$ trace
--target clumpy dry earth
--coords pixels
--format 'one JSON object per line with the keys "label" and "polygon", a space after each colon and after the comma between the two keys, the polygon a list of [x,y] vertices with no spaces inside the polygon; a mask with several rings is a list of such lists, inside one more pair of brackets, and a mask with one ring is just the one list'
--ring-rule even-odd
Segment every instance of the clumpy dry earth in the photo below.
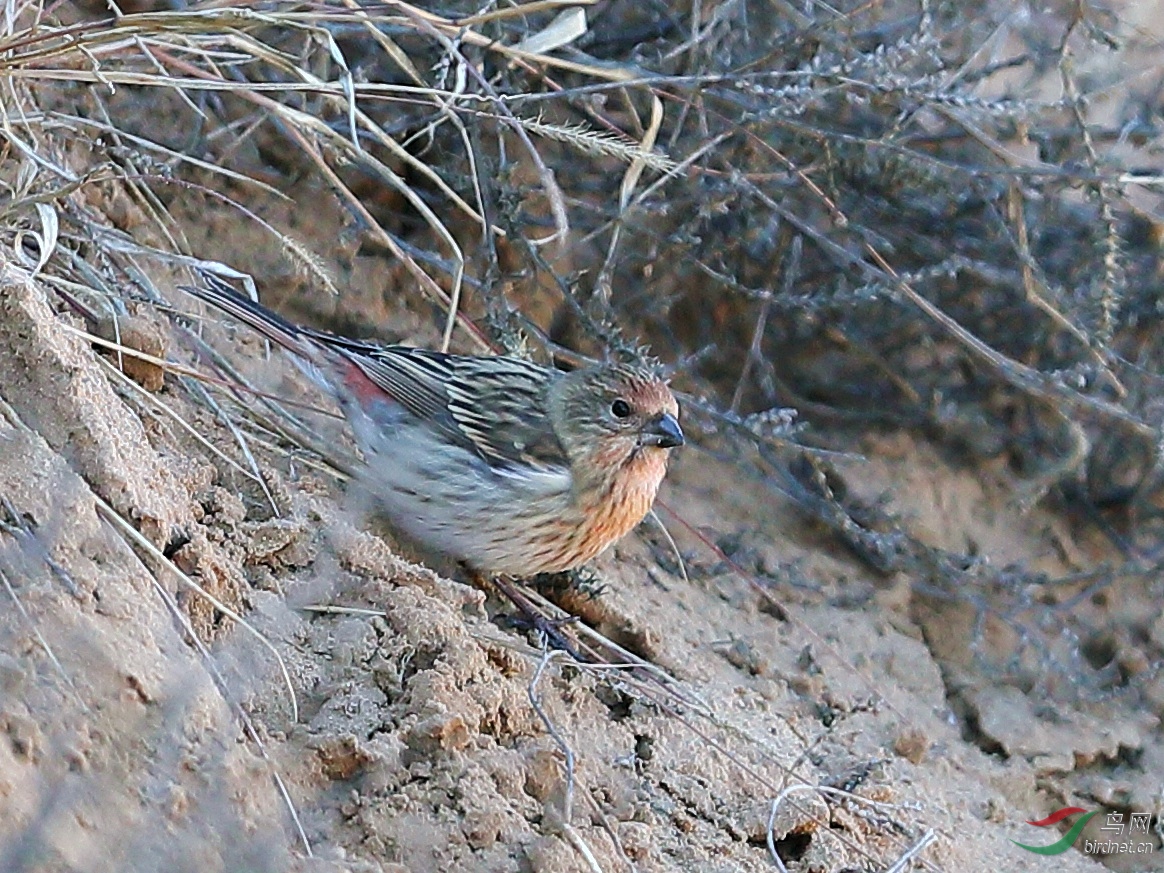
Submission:
{"label": "clumpy dry earth", "polygon": [[[685,555],[687,578],[651,522],[596,563],[603,592],[551,595],[589,627],[657,669],[596,669],[543,653],[497,597],[408,561],[365,510],[367,500],[243,411],[229,392],[144,366],[136,375],[148,390],[114,372],[117,361],[67,329],[78,323],[45,286],[8,261],[0,265],[0,582],[0,871],[282,871],[568,873],[572,871],[770,871],[769,839],[791,871],[885,870],[915,849],[914,869],[949,871],[1100,871],[1100,860],[1073,850],[1051,859],[1022,851],[1011,840],[1045,846],[1060,835],[1023,824],[1066,805],[1157,813],[1164,765],[1158,722],[1164,697],[1157,664],[1164,649],[1157,579],[1122,579],[1076,607],[1107,632],[1094,640],[1039,637],[1042,603],[1031,598],[1005,622],[926,579],[878,575],[779,496],[696,444],[677,452],[660,513]],[[1020,502],[1006,467],[967,469],[908,434],[834,435],[835,447],[851,454],[839,467],[850,492],[896,517],[922,543],[1059,576],[1113,557],[1105,539],[1042,502]],[[214,373],[208,348],[276,396],[326,405],[293,366],[240,329],[171,319],[145,306],[126,327],[173,361]],[[264,298],[294,312],[279,257],[242,225],[203,212],[188,225],[193,246],[284,288]],[[351,255],[333,268],[353,290],[353,308],[393,337],[433,343],[432,318],[383,301],[376,283],[383,259]],[[1119,692],[1072,689],[1072,670],[1095,671],[1097,660],[1118,665],[1148,690],[1132,705]],[[321,443],[355,458],[339,421],[305,414]],[[1152,856],[1104,861],[1111,870],[1164,870],[1157,835]],[[199,313],[173,277],[155,276],[179,313]],[[311,245],[324,252],[337,229],[314,211]]]}

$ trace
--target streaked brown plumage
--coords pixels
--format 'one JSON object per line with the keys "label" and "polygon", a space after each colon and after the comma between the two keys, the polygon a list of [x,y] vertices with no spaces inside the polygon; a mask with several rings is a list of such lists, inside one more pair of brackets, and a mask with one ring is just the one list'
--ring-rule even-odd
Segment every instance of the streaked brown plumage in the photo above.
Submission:
{"label": "streaked brown plumage", "polygon": [[298,327],[211,278],[207,287],[185,290],[249,325],[306,361],[310,372],[338,399],[367,461],[362,479],[393,524],[423,546],[462,562],[480,573],[524,576],[569,570],[586,563],[634,528],[650,509],[665,473],[670,449],[683,443],[676,400],[664,381],[644,367],[611,364],[564,373],[515,358],[452,355],[399,346],[380,346]]}

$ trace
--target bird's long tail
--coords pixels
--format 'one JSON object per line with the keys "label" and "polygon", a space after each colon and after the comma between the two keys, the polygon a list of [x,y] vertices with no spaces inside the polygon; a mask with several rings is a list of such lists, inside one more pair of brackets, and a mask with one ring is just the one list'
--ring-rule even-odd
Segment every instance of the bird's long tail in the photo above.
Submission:
{"label": "bird's long tail", "polygon": [[258,303],[251,300],[211,273],[202,273],[205,286],[181,286],[183,290],[221,310],[258,331],[272,341],[298,355],[314,359],[312,343],[307,340],[305,331]]}

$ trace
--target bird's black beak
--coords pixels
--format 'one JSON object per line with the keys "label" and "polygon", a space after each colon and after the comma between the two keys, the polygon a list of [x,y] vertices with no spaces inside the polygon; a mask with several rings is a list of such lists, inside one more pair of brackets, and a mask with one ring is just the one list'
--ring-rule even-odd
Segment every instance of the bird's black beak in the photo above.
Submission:
{"label": "bird's black beak", "polygon": [[641,444],[666,448],[672,448],[682,446],[685,441],[683,433],[675,416],[665,413],[645,425],[641,432]]}

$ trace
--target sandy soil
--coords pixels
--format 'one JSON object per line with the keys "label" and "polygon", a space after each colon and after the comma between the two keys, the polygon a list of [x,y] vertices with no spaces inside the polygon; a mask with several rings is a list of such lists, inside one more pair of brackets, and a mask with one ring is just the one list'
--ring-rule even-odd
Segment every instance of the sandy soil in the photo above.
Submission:
{"label": "sandy soil", "polygon": [[[884,870],[932,833],[913,869],[952,871],[1098,871],[1100,862],[1074,851],[1050,859],[1019,850],[1010,840],[1046,845],[1059,837],[1023,823],[1066,805],[1158,813],[1164,764],[1159,727],[1164,691],[1157,664],[1164,650],[1157,579],[1126,579],[1080,606],[1106,635],[1096,640],[1024,639],[1015,628],[1040,628],[1037,596],[1011,621],[986,621],[967,601],[941,596],[935,579],[883,577],[797,514],[789,502],[697,444],[678,454],[663,493],[664,517],[686,555],[687,582],[657,530],[648,524],[596,564],[605,592],[557,598],[584,622],[667,674],[584,669],[542,655],[499,599],[400,558],[357,494],[243,418],[228,392],[209,389],[246,435],[253,469],[237,437],[178,374],[139,373],[151,391],[112,375],[112,361],[66,329],[77,321],[17,265],[0,264],[0,519],[0,600],[0,871],[497,871],[765,871],[775,869],[766,845],[770,808],[783,791],[772,835],[790,871]],[[848,490],[898,518],[921,542],[1059,576],[1110,557],[1105,540],[1043,504],[1020,506],[1005,467],[969,469],[908,434],[834,434]],[[259,275],[267,302],[325,323],[379,323],[383,335],[433,342],[431,320],[387,295],[395,280],[381,258],[347,251],[328,264],[345,290],[341,313],[303,302],[293,269],[242,221],[191,201],[187,229],[193,249]],[[292,365],[238,329],[193,323],[230,363],[278,396],[323,402]],[[1147,689],[1148,709],[1126,702],[1120,691],[1071,693],[1073,660],[1099,649]],[[153,337],[169,359],[211,371],[190,327],[143,305],[125,335]],[[313,210],[309,224],[272,205],[264,215],[322,252],[344,227],[341,216]],[[338,422],[315,415],[311,426],[340,453],[352,451]],[[180,313],[200,311],[161,270],[154,278]],[[173,562],[181,576],[110,520],[116,513]],[[193,581],[248,622],[269,646],[191,588]],[[1158,837],[1154,855],[1111,869],[1164,870]],[[685,525],[719,545],[756,585],[708,550]],[[867,805],[819,789],[850,790]]]}

